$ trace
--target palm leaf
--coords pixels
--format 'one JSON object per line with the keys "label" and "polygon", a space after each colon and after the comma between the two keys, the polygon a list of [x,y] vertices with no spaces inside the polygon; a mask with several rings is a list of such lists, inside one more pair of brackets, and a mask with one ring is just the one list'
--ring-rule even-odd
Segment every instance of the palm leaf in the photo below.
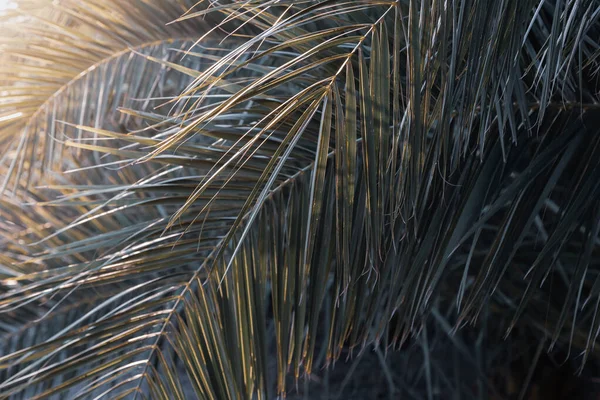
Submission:
{"label": "palm leaf", "polygon": [[[433,379],[443,368],[429,356],[440,342],[450,340],[472,368],[484,368],[451,330],[481,318],[506,333],[521,325],[543,334],[555,346],[572,346],[590,355],[598,333],[598,257],[600,144],[594,128],[598,123],[597,56],[598,13],[592,1],[427,2],[423,1],[253,1],[191,5],[140,1],[128,8],[118,2],[66,4],[43,16],[33,10],[25,20],[3,17],[35,34],[26,46],[8,34],[3,45],[9,65],[0,78],[8,88],[2,130],[4,186],[14,188],[15,198],[2,199],[0,212],[16,222],[2,225],[0,312],[8,317],[5,331],[19,331],[18,326],[61,326],[24,344],[8,341],[0,361],[3,377],[0,392],[4,397],[268,398],[288,392],[290,372],[296,381],[354,351],[361,356],[370,345],[378,349],[378,361],[388,371],[382,354],[412,338],[420,344],[421,375],[406,379],[431,398],[443,384],[465,394],[459,379]],[[61,310],[74,308],[71,318],[61,317]],[[480,394],[490,383],[480,377]],[[393,375],[386,380],[395,392]]]}
{"label": "palm leaf", "polygon": [[[177,58],[172,48],[187,48],[192,42],[193,32],[201,23],[180,24],[177,28],[165,26],[187,9],[184,3],[176,5],[166,2],[138,2],[125,7],[121,3],[92,2],[84,4],[77,2],[64,2],[59,5],[40,7],[28,12],[27,17],[12,17],[10,13],[1,17],[7,22],[2,26],[5,31],[2,44],[2,83],[11,89],[3,98],[4,114],[9,115],[2,122],[2,140],[3,154],[16,151],[17,156],[12,158],[2,184],[2,193],[12,182],[12,191],[16,190],[17,182],[37,182],[39,178],[36,173],[54,169],[62,162],[57,156],[64,155],[62,136],[72,132],[57,132],[57,121],[69,121],[98,128],[106,127],[132,129],[127,116],[115,116],[118,107],[131,105],[133,100],[148,98],[148,91],[159,87],[158,95],[169,96],[180,92],[185,85],[180,79],[172,80],[159,65],[137,60],[135,54],[140,52],[160,57]],[[158,102],[147,100],[143,104],[147,107]],[[79,129],[75,134],[80,139],[83,133]],[[22,38],[22,32],[27,32],[27,38]],[[175,81],[179,86],[172,86]]]}

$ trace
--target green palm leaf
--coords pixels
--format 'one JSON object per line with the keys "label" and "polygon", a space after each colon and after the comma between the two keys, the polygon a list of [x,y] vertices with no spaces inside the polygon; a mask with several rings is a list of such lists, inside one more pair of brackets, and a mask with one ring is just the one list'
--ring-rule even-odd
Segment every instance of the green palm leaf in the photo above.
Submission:
{"label": "green palm leaf", "polygon": [[[598,136],[598,7],[594,1],[318,1],[170,2],[137,0],[133,2],[60,2],[39,10],[24,1],[20,13],[1,16],[9,28],[2,38],[0,139],[4,197],[0,198],[0,310],[6,345],[0,349],[0,398],[271,398],[288,392],[291,380],[307,379],[349,352],[367,360],[366,349],[374,347],[392,397],[397,389],[410,394],[452,390],[460,397],[495,392],[477,347],[469,330],[452,337],[454,329],[483,318],[481,332],[492,338],[518,328],[541,334],[539,350],[548,344],[592,354],[599,327],[598,233],[600,228],[600,144]],[[419,373],[396,381],[383,354],[413,339],[419,350]],[[455,359],[476,371],[479,389],[465,388],[459,375],[448,378],[434,355],[442,342],[455,347]],[[14,339],[27,329],[32,332],[24,341]]]}

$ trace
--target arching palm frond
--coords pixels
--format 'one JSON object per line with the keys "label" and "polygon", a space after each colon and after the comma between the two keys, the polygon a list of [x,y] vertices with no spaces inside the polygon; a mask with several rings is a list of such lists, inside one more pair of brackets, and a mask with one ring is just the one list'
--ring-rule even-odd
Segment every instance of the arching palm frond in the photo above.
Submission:
{"label": "arching palm frond", "polygon": [[[180,3],[137,0],[133,2],[60,2],[46,9],[1,17],[33,36],[5,35],[6,67],[0,76],[6,112],[0,114],[4,184],[1,212],[0,305],[7,340],[0,357],[1,395],[16,398],[268,398],[288,392],[290,379],[310,376],[349,352],[361,357],[373,345],[383,366],[388,349],[401,347],[411,337],[420,344],[423,374],[408,379],[432,398],[439,386],[465,397],[496,390],[484,374],[491,362],[472,357],[453,329],[483,319],[493,337],[518,327],[538,336],[539,349],[556,346],[592,355],[598,331],[600,195],[600,113],[597,77],[600,8],[594,0],[560,1],[265,1]],[[470,365],[481,385],[473,389],[447,379],[432,380],[433,354],[448,340],[456,347],[456,361]],[[27,327],[32,333],[23,341],[13,339]]]}

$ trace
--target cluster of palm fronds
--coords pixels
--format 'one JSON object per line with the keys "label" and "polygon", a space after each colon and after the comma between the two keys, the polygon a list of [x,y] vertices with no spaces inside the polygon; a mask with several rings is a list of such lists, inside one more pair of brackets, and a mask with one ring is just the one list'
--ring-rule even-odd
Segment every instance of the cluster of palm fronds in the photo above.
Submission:
{"label": "cluster of palm fronds", "polygon": [[[524,396],[533,378],[533,368],[545,349],[558,347],[581,366],[596,358],[600,299],[600,5],[597,0],[403,0],[315,1],[61,0],[51,2],[20,0],[18,8],[0,14],[0,280],[0,398],[269,398],[322,381],[327,368],[350,356],[374,360],[392,396],[476,398],[507,395],[514,378],[498,367],[518,359],[532,363],[515,390]],[[342,398],[369,396],[348,390],[355,363],[337,390]],[[503,343],[501,336],[519,331]]]}

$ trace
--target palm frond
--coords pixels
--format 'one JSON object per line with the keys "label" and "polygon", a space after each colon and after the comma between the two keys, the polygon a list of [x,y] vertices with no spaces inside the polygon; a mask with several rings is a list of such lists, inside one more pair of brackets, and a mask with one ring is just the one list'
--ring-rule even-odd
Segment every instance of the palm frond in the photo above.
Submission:
{"label": "palm frond", "polygon": [[[64,1],[51,5],[39,6],[30,10],[19,10],[3,15],[2,60],[3,111],[1,120],[3,156],[11,158],[0,192],[4,192],[12,183],[11,192],[17,190],[19,181],[27,184],[39,182],[39,172],[65,167],[60,158],[70,154],[63,150],[61,138],[56,130],[58,121],[68,121],[99,128],[130,129],[127,116],[116,115],[116,108],[130,105],[134,98],[145,99],[150,91],[160,88],[155,95],[172,96],[180,92],[185,85],[180,79],[172,80],[165,76],[164,68],[136,59],[136,53],[143,53],[174,60],[177,56],[171,48],[185,48],[191,44],[196,32],[203,24],[190,22],[174,26],[166,25],[187,9],[185,3],[139,1],[126,5],[120,2],[91,2]],[[80,129],[75,136],[82,138]]]}
{"label": "palm frond", "polygon": [[[15,188],[15,198],[1,199],[0,212],[15,222],[1,224],[0,313],[9,316],[7,326],[55,324],[62,327],[22,343],[9,342],[0,359],[4,397],[137,398],[268,398],[288,392],[290,374],[297,381],[353,352],[361,355],[372,345],[385,366],[384,353],[417,339],[423,359],[416,385],[431,398],[441,384],[477,396],[449,379],[441,383],[432,378],[432,369],[443,370],[428,355],[439,342],[450,340],[467,360],[468,350],[452,330],[479,320],[496,321],[493,336],[523,326],[543,335],[540,346],[559,346],[592,355],[599,328],[600,140],[598,136],[598,7],[594,1],[336,1],[247,1],[241,2],[203,2],[193,5],[140,1],[131,6],[119,2],[63,4],[50,16],[35,14],[11,22],[36,34],[28,47],[8,36],[3,45],[10,63],[1,76],[8,106],[2,131],[4,186]],[[482,378],[478,394],[494,392]],[[480,358],[468,365],[488,369]],[[70,320],[60,310],[75,308]],[[42,179],[44,187],[27,186]]]}

